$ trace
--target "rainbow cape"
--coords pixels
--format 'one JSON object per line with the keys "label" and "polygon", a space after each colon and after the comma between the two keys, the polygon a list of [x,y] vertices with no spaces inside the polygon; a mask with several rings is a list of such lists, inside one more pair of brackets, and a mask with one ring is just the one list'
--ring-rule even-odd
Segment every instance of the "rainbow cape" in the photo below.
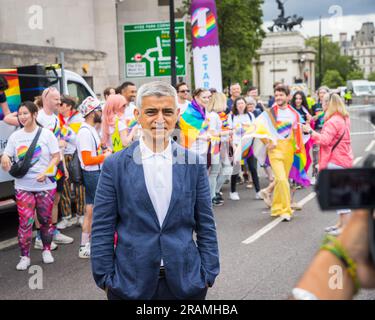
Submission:
{"label": "rainbow cape", "polygon": [[188,149],[191,148],[192,144],[197,140],[198,136],[207,131],[208,129],[208,124],[206,120],[205,112],[198,104],[195,100],[193,100],[188,106],[186,110],[180,118],[181,140],[182,146]]}
{"label": "rainbow cape", "polygon": [[[255,122],[246,131],[246,132],[241,140],[241,147],[236,150],[234,157],[236,161],[251,153],[250,152],[249,147],[253,142],[253,153],[260,163],[265,165],[267,157],[267,150],[265,144],[261,141],[264,139],[270,140],[274,143],[277,143],[279,131],[287,127],[283,124],[279,127],[277,124],[277,107],[275,106],[264,112],[256,118]],[[306,154],[301,126],[300,115],[292,107],[288,106],[292,112],[298,116],[299,122],[297,130],[292,130],[292,134],[291,138],[294,149],[294,155],[293,164],[290,173],[289,178],[304,186],[309,186],[310,182],[305,169],[306,167]],[[255,139],[254,142],[251,140]]]}

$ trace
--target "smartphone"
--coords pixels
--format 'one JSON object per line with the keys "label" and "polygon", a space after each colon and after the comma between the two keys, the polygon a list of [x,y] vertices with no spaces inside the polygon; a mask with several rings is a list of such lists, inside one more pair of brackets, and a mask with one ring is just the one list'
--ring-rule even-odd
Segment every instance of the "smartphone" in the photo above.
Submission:
{"label": "smartphone", "polygon": [[330,169],[322,170],[319,174],[316,189],[319,204],[322,210],[355,209],[371,209],[375,208],[375,168],[353,168],[351,169]]}

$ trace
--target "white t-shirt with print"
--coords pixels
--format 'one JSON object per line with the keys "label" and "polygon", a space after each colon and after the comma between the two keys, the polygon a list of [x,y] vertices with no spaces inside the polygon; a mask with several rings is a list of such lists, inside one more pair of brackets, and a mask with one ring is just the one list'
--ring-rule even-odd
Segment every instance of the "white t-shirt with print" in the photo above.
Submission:
{"label": "white t-shirt with print", "polygon": [[190,103],[191,102],[187,100],[183,103],[179,103],[178,101],[177,105],[180,111],[179,115],[181,116],[186,110],[188,106]]}
{"label": "white t-shirt with print", "polygon": [[[51,181],[47,176],[44,182],[39,182],[36,180],[37,176],[47,170],[53,154],[59,153],[58,140],[50,130],[43,128],[35,148],[31,163],[33,165],[24,177],[19,179],[15,179],[15,189],[33,192],[36,192],[50,190],[56,188],[56,183]],[[25,132],[24,128],[16,131],[10,136],[6,147],[4,151],[9,157],[13,157],[16,162],[23,159],[34,138],[37,133],[39,126],[32,132]]]}
{"label": "white t-shirt with print", "polygon": [[130,102],[128,106],[126,106],[124,113],[124,114],[123,118],[126,119],[131,119],[135,118],[134,113],[135,108],[136,110],[136,105],[132,102]]}
{"label": "white t-shirt with print", "polygon": [[50,115],[46,115],[48,114],[43,110],[45,109],[40,109],[42,110],[39,110],[37,118],[38,123],[45,128],[48,129],[54,133],[56,137],[56,134],[59,129],[60,129],[60,125],[58,117],[54,113]]}
{"label": "white t-shirt with print", "polygon": [[209,129],[210,131],[214,131],[217,135],[221,132],[222,122],[217,112],[211,111],[213,112],[208,113],[207,116],[209,123]]}
{"label": "white t-shirt with print", "polygon": [[98,155],[99,149],[101,143],[99,135],[95,128],[85,122],[83,122],[77,136],[77,146],[78,154],[80,161],[82,169],[86,171],[96,171],[101,169],[101,165],[92,165],[86,166],[83,162],[81,153],[84,151],[90,151],[92,156],[94,157]]}
{"label": "white t-shirt with print", "polygon": [[244,129],[245,126],[250,125],[251,125],[254,120],[255,120],[255,116],[253,114],[249,113],[243,113],[245,114],[234,115],[233,117],[230,113],[230,115],[228,115],[228,122],[229,126],[233,131],[233,143],[236,145],[240,144]]}
{"label": "white t-shirt with print", "polygon": [[298,121],[299,119],[296,114],[293,113],[289,108],[285,109],[284,110],[279,108],[278,111],[277,120],[278,124],[279,122],[286,123],[291,123],[292,125],[290,129],[288,130],[278,131],[278,139],[283,140],[288,139],[290,136],[291,132],[291,128],[296,129],[298,125]]}

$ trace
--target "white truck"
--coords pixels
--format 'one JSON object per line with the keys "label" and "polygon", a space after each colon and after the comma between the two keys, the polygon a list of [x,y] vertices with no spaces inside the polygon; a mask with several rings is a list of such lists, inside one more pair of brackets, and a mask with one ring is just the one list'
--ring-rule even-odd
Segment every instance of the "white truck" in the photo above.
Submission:
{"label": "white truck", "polygon": [[365,80],[348,80],[347,83],[347,90],[349,90],[352,92],[353,96],[366,96],[371,94],[371,90],[369,81]]}
{"label": "white truck", "polygon": [[[33,96],[40,95],[44,88],[51,86],[55,86],[62,94],[66,94],[78,98],[79,103],[89,96],[96,98],[95,93],[81,76],[71,71],[62,69],[59,65],[45,66],[37,65],[39,66],[22,67],[15,69],[0,69],[0,75],[17,81],[11,81],[10,88],[5,92],[10,99],[9,104],[11,111],[15,111],[18,106],[15,101],[33,100]],[[0,213],[14,206],[14,182],[11,176],[0,168]],[[4,150],[9,137],[17,128],[7,125],[4,121],[0,109],[0,157]],[[27,74],[21,73],[25,70],[29,70]],[[35,73],[33,70],[39,70]],[[14,87],[18,84],[18,88]]]}

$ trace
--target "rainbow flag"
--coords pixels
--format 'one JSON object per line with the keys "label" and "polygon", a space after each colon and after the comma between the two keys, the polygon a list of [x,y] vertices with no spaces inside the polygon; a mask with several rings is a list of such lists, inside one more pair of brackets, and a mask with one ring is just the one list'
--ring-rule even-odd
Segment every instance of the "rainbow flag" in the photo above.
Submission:
{"label": "rainbow flag", "polygon": [[69,124],[69,126],[73,131],[73,132],[77,134],[81,126],[81,123],[79,122],[75,122],[77,123],[73,123]]}
{"label": "rainbow flag", "polygon": [[220,115],[219,116],[222,124],[222,130],[230,130],[228,119],[228,114],[224,113],[226,112],[222,112],[218,114]]}
{"label": "rainbow flag", "polygon": [[67,142],[71,141],[71,140],[74,136],[74,131],[68,126],[62,126],[60,133],[60,135],[61,139]]}
{"label": "rainbow flag", "polygon": [[131,129],[135,127],[138,123],[136,119],[134,118],[132,119],[130,119],[125,122],[127,122],[126,125],[128,129]]}
{"label": "rainbow flag", "polygon": [[211,149],[211,154],[214,155],[219,154],[220,150],[220,141],[221,141],[220,137],[212,136],[210,137]]}
{"label": "rainbow flag", "polygon": [[[13,112],[17,111],[19,106],[21,103],[21,96],[20,89],[19,80],[16,69],[0,69],[0,74],[5,73],[14,74],[14,77],[13,75],[9,76],[4,76],[4,77],[7,81],[9,85],[9,87],[5,92],[7,98],[7,102],[11,112]],[[4,119],[4,115],[0,107],[0,120]]]}
{"label": "rainbow flag", "polygon": [[62,171],[58,168],[55,166],[49,166],[45,172],[46,176],[50,179],[51,182],[56,182],[60,180],[64,175]]}
{"label": "rainbow flag", "polygon": [[187,149],[191,148],[192,144],[197,140],[198,136],[208,130],[208,124],[205,117],[204,112],[200,108],[198,104],[193,100],[188,106],[186,110],[180,118],[181,140],[182,145]]}
{"label": "rainbow flag", "polygon": [[303,141],[303,136],[301,128],[299,124],[298,129],[292,131],[297,133],[293,134],[292,141],[294,149],[294,155],[293,164],[289,176],[289,178],[293,180],[297,183],[303,186],[307,187],[311,184],[306,172],[306,167],[307,159],[305,147]]}

